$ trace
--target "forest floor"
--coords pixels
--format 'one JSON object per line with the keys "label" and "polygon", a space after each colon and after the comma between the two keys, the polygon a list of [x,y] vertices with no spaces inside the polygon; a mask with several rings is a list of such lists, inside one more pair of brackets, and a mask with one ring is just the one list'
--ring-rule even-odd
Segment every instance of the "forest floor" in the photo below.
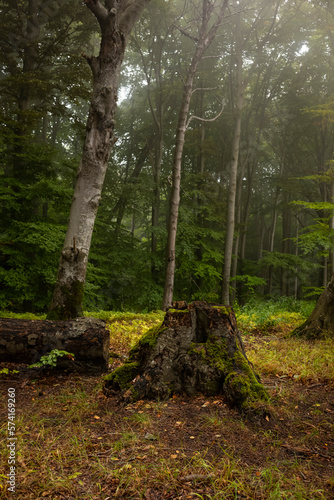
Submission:
{"label": "forest floor", "polygon": [[[36,499],[122,499],[169,500],[197,498],[211,500],[216,499],[255,500],[288,499],[299,500],[334,499],[334,386],[333,365],[334,341],[311,343],[285,337],[290,327],[282,323],[271,327],[250,330],[243,336],[248,354],[254,363],[271,397],[268,409],[271,416],[259,419],[243,416],[227,406],[223,396],[211,398],[178,396],[162,402],[141,401],[126,406],[117,400],[103,396],[101,378],[39,370],[29,370],[23,365],[0,364],[0,370],[6,368],[11,371],[0,381],[0,433],[2,450],[0,460],[0,498]],[[8,491],[6,482],[9,471],[7,447],[8,441],[8,388],[14,388],[16,396],[15,430],[16,440],[16,490],[14,494]],[[128,329],[125,318],[111,325],[112,352],[124,357],[130,347],[125,335],[116,337],[113,333]],[[143,329],[144,320],[127,321],[137,332]],[[121,363],[121,358],[111,358],[111,370]]]}

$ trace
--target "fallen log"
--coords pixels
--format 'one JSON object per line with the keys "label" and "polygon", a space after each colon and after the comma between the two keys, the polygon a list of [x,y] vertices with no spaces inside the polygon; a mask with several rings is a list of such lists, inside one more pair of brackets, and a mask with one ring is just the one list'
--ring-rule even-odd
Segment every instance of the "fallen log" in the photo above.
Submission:
{"label": "fallen log", "polygon": [[105,372],[108,368],[110,335],[103,321],[93,318],[84,317],[71,321],[28,320],[0,318],[0,362],[5,362],[31,364],[38,362],[40,358],[55,349],[67,351],[74,354],[74,359],[65,356],[58,359],[57,367],[63,370],[100,373]]}

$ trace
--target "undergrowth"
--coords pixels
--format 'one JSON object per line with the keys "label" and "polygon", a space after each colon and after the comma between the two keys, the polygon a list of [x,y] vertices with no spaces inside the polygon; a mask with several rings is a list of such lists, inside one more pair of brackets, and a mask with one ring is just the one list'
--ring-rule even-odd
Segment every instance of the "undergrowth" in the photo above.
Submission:
{"label": "undergrowth", "polygon": [[237,305],[234,307],[239,327],[244,333],[248,333],[253,330],[257,330],[266,333],[270,328],[284,324],[292,329],[300,324],[309,317],[315,306],[315,302],[310,301],[298,300],[288,297],[284,297],[277,300],[272,299],[267,301],[253,300],[241,307]]}
{"label": "undergrowth", "polygon": [[[95,499],[195,498],[210,500],[216,499],[275,500],[327,500],[332,487],[327,476],[317,476],[312,459],[291,455],[280,447],[289,438],[289,446],[300,446],[301,440],[309,439],[309,447],[318,436],[308,433],[308,429],[323,432],[330,423],[331,411],[327,403],[323,408],[314,400],[312,415],[321,410],[322,427],[314,430],[310,420],[304,416],[294,428],[297,434],[300,425],[307,426],[292,441],[291,430],[286,434],[283,423],[279,438],[277,425],[267,430],[249,425],[226,407],[220,397],[198,402],[193,398],[185,402],[179,398],[164,402],[139,402],[124,408],[105,398],[101,391],[101,380],[72,375],[61,378],[52,377],[21,383],[17,386],[16,431],[18,439],[17,451],[18,491],[15,498],[28,500],[66,498]],[[276,375],[275,381],[291,378],[291,390],[288,384],[276,410],[280,416],[276,423],[291,421],[291,411],[298,412],[297,402],[288,407],[285,399],[296,383],[305,382],[311,384],[326,380],[334,382],[334,340],[312,342],[286,337],[287,329],[305,320],[314,304],[272,301],[268,303],[255,303],[236,309],[238,324],[241,328],[248,356],[260,374]],[[105,320],[111,334],[111,350],[125,355],[146,330],[160,323],[164,316],[162,312],[143,314],[110,312],[84,313]],[[0,471],[0,498],[6,498],[7,453],[6,448],[7,427],[5,417],[0,428]],[[2,397],[2,416],[6,417],[7,399]],[[25,319],[43,319],[34,315],[19,315]],[[0,313],[1,317],[19,317],[17,315]],[[192,405],[194,412],[187,415],[187,408]],[[316,441],[323,447],[331,441]]]}

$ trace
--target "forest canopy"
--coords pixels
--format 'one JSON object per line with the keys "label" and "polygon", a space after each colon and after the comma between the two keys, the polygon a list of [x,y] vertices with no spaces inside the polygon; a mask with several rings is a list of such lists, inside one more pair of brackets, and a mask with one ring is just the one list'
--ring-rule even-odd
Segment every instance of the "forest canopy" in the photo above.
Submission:
{"label": "forest canopy", "polygon": [[[268,297],[287,296],[301,298],[318,296],[334,271],[333,164],[334,83],[334,10],[329,1],[291,0],[284,1],[246,0],[230,1],[212,41],[199,60],[193,82],[181,164],[180,202],[175,252],[174,300],[220,302],[228,231],[233,228],[229,286],[230,302],[243,303],[255,294]],[[76,176],[81,157],[93,77],[85,55],[98,55],[100,40],[98,24],[85,5],[73,1],[5,0],[1,5],[0,57],[1,63],[0,96],[0,307],[7,310],[40,312],[48,310],[56,279],[58,262],[65,234]],[[179,112],[182,104],[185,80],[200,37],[196,20],[202,16],[202,2],[152,0],[146,7],[129,38],[122,67],[115,124],[117,138],[110,159],[93,234],[86,279],[84,305],[86,309],[150,310],[161,307],[164,289],[173,161]],[[228,210],[234,190],[234,215]],[[215,17],[208,19],[208,29],[212,29]]]}

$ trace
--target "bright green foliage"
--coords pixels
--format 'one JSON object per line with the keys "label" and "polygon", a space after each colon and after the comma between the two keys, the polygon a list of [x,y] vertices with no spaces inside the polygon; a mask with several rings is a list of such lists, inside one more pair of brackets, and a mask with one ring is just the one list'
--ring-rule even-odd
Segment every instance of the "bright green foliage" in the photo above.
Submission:
{"label": "bright green foliage", "polygon": [[285,323],[295,326],[299,324],[309,317],[315,305],[315,301],[302,301],[296,300],[290,297],[283,297],[277,300],[262,301],[257,298],[251,300],[243,306],[235,308],[238,325],[244,333],[257,329],[265,332],[270,328]]}
{"label": "bright green foliage", "polygon": [[0,371],[0,379],[9,376],[14,376],[19,373],[19,371],[14,369],[15,370],[11,370],[7,368],[2,368]]}
{"label": "bright green foliage", "polygon": [[273,266],[273,268],[278,269],[282,268],[288,270],[293,274],[301,272],[306,272],[319,266],[312,262],[306,260],[305,258],[291,254],[287,254],[280,252],[274,251],[276,252],[265,252],[264,256],[261,260],[261,266]]}
{"label": "bright green foliage", "polygon": [[64,350],[53,349],[49,354],[48,354],[41,357],[39,362],[33,364],[28,367],[29,368],[40,368],[50,366],[51,368],[55,368],[56,367],[58,358],[61,357],[66,356],[72,359],[74,359],[74,354],[68,352]]}
{"label": "bright green foliage", "polygon": [[256,276],[251,276],[247,274],[242,274],[244,275],[238,275],[234,277],[234,280],[238,283],[236,284],[242,283],[244,284],[247,290],[247,296],[249,297],[255,294],[255,288],[261,286],[265,285],[266,281],[262,278],[260,278]]}

